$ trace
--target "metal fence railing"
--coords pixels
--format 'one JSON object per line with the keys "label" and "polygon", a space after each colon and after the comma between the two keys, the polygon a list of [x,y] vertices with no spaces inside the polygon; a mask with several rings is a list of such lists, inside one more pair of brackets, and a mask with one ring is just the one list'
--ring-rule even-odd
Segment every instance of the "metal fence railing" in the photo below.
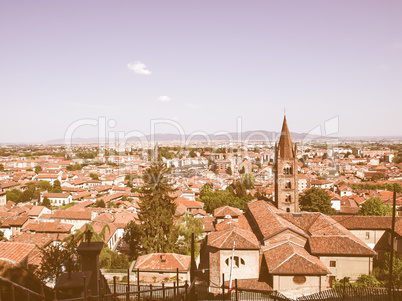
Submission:
{"label": "metal fence railing", "polygon": [[297,301],[323,300],[328,301],[391,301],[402,301],[402,291],[398,290],[392,290],[392,300],[389,294],[389,290],[384,288],[369,288],[343,287],[339,287],[297,298]]}

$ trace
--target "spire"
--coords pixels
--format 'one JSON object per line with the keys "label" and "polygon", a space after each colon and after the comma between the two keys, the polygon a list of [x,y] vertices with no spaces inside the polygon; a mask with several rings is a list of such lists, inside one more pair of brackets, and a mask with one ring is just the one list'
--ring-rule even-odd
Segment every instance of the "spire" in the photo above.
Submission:
{"label": "spire", "polygon": [[293,150],[293,146],[290,135],[286,119],[286,116],[284,116],[284,119],[280,138],[278,146],[278,154],[280,158],[288,158],[292,159],[296,157]]}

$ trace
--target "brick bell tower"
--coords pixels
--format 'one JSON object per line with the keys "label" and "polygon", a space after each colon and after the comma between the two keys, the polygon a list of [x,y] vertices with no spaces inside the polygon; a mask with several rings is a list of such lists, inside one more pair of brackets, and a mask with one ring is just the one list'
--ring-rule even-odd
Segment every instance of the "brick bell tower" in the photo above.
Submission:
{"label": "brick bell tower", "polygon": [[284,119],[279,143],[275,145],[275,161],[274,165],[275,181],[275,206],[280,209],[286,212],[299,212],[298,193],[298,187],[296,149],[296,145],[293,147],[285,115]]}

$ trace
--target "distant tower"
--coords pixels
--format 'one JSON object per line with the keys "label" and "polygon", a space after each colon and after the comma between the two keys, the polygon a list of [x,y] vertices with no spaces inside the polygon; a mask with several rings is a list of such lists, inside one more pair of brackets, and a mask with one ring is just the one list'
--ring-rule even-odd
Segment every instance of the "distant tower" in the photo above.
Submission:
{"label": "distant tower", "polygon": [[297,170],[296,147],[293,147],[285,115],[284,119],[279,143],[275,145],[275,162],[274,167],[275,171],[275,205],[277,208],[287,212],[299,212],[298,195]]}
{"label": "distant tower", "polygon": [[153,150],[152,155],[151,161],[154,162],[158,162],[159,160],[159,147],[158,142],[156,142]]}

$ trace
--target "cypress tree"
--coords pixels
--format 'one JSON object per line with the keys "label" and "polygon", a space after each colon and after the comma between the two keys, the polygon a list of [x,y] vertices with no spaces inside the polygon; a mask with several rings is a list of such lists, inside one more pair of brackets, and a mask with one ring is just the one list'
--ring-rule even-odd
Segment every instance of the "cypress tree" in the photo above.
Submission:
{"label": "cypress tree", "polygon": [[176,209],[176,204],[172,201],[174,200],[173,193],[177,190],[173,188],[173,183],[170,183],[168,177],[168,170],[165,164],[154,162],[143,174],[144,185],[140,190],[140,197],[138,219],[130,222],[126,227],[124,238],[126,242],[130,244],[130,248],[133,256],[142,254],[163,252],[164,253],[174,252],[176,248],[176,243],[178,236],[178,229],[174,223],[174,217]]}

